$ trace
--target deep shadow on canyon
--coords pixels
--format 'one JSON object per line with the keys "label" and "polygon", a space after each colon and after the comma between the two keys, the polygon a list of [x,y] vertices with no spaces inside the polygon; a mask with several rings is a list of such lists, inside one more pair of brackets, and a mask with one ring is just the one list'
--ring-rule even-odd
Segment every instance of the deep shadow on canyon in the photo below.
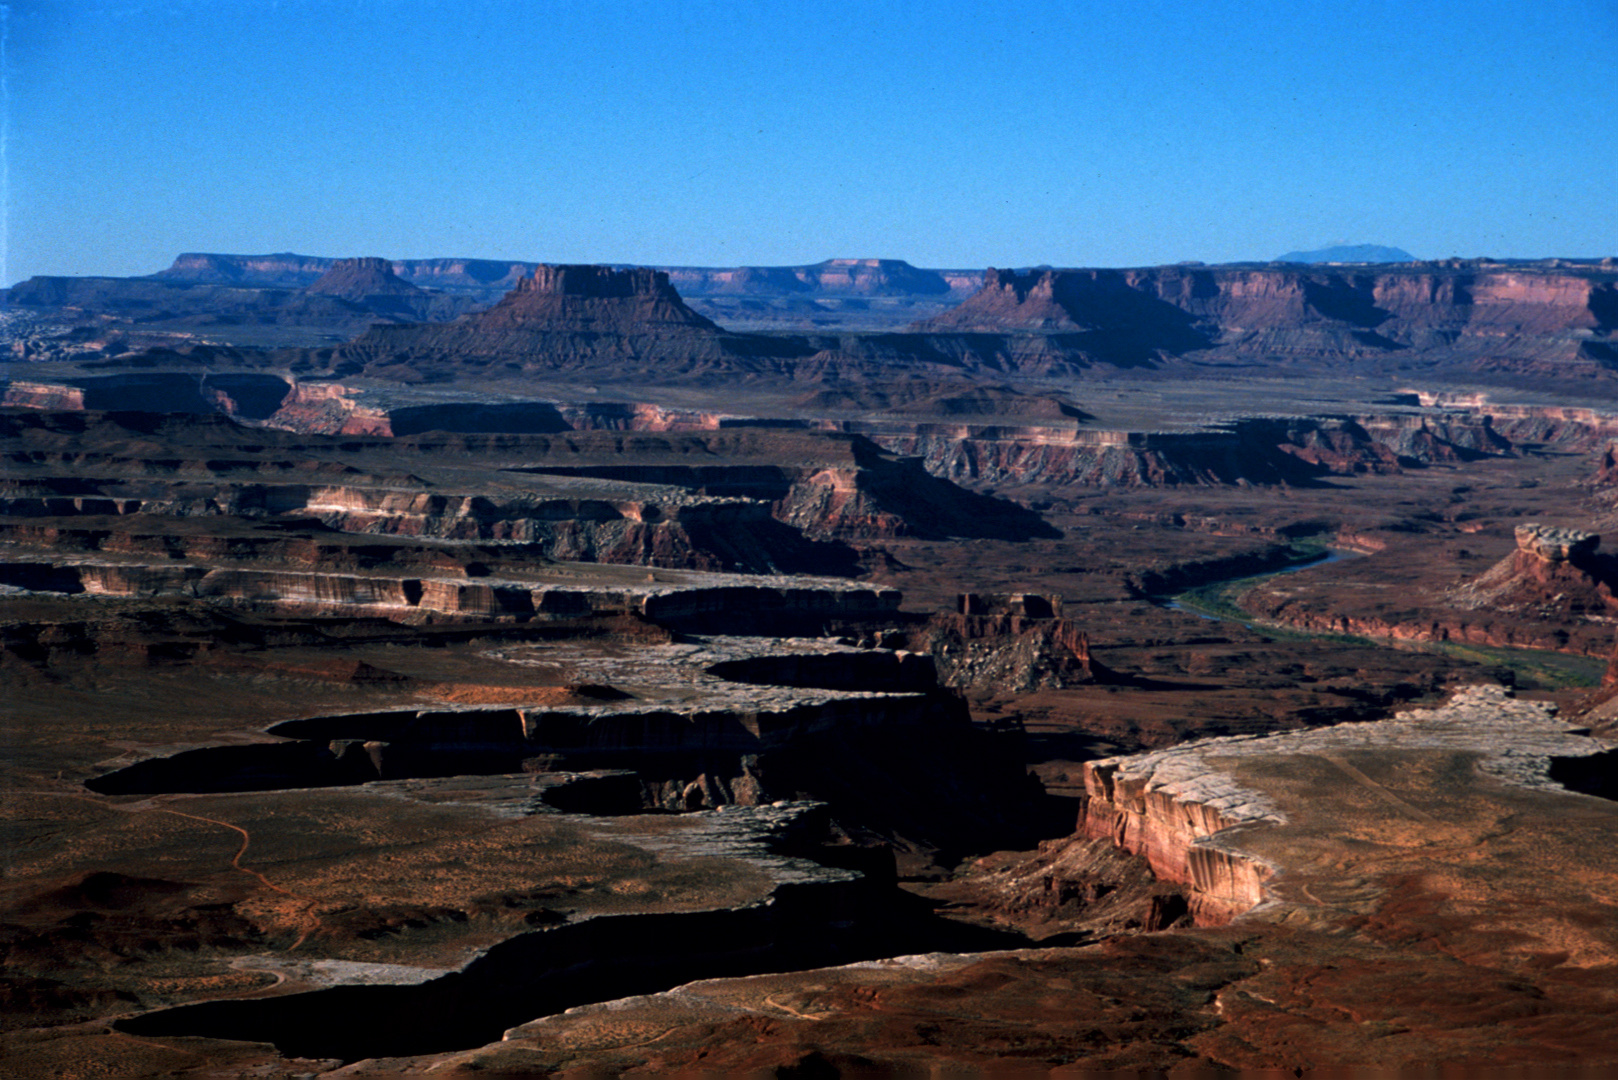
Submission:
{"label": "deep shadow on canyon", "polygon": [[779,888],[766,903],[735,910],[659,915],[604,916],[574,925],[525,933],[487,951],[462,970],[416,986],[340,987],[273,999],[190,1005],[117,1022],[117,1030],[150,1037],[191,1036],[270,1043],[288,1057],[343,1060],[424,1055],[467,1049],[498,1040],[505,1030],[535,1017],[557,1013],[579,1005],[650,993],[701,979],[832,966],[901,953],[986,951],[1025,944],[1020,935],[977,928],[938,918],[921,899],[854,880],[838,887]]}

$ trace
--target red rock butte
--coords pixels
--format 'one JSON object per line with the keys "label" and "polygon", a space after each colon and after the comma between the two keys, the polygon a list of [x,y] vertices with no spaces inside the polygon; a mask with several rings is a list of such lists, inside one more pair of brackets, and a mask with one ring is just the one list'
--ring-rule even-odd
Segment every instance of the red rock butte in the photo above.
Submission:
{"label": "red rock butte", "polygon": [[688,308],[672,286],[667,273],[643,268],[620,269],[591,265],[540,265],[533,276],[521,279],[514,290],[487,312],[471,320],[479,329],[596,330],[621,332],[676,327],[718,331],[717,325]]}
{"label": "red rock butte", "polygon": [[380,257],[362,257],[340,260],[308,287],[306,291],[358,301],[370,296],[385,295],[420,295],[422,290],[397,276],[390,261]]}

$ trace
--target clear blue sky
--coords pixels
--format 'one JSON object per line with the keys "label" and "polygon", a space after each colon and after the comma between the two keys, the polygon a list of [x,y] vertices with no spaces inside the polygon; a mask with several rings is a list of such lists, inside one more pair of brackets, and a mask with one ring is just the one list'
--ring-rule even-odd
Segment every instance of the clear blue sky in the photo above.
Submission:
{"label": "clear blue sky", "polygon": [[1618,255],[1618,4],[1610,0],[1413,0],[970,3],[453,0],[10,0],[5,6],[5,283],[36,274],[148,274],[181,251],[500,258],[700,265],[797,264],[833,257],[895,257],[933,268],[1039,264],[1107,266],[1260,258],[1335,242],[1396,244],[1420,257]]}

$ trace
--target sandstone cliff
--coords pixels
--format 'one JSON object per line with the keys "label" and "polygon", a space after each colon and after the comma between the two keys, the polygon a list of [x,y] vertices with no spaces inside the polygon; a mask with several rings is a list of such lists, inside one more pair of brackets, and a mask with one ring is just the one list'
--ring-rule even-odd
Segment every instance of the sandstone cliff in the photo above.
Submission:
{"label": "sandstone cliff", "polygon": [[930,473],[963,482],[1077,484],[1114,487],[1252,484],[1308,485],[1331,475],[1398,472],[1405,468],[1513,454],[1512,444],[1492,428],[1489,416],[1388,414],[1380,416],[1257,417],[1226,422],[1199,431],[1143,432],[953,424],[844,423],[844,429],[866,430],[875,441],[896,452],[921,457]]}
{"label": "sandstone cliff", "polygon": [[1440,354],[1451,359],[1579,362],[1595,370],[1614,358],[1611,339],[1618,328],[1618,276],[1608,267],[1413,264],[1402,268],[1296,267],[1162,267],[1132,270],[986,271],[980,292],[952,311],[917,325],[925,331],[1052,332],[1084,334],[1111,349],[1130,348],[1140,355],[1206,349],[1249,355],[1260,351],[1273,360],[1377,356],[1405,351]]}
{"label": "sandstone cliff", "polygon": [[1078,825],[1079,837],[1108,837],[1123,850],[1144,857],[1160,878],[1189,888],[1192,913],[1201,925],[1224,923],[1274,899],[1269,886],[1278,873],[1283,883],[1289,867],[1276,866],[1257,853],[1256,835],[1288,826],[1288,814],[1262,792],[1242,785],[1243,766],[1295,758],[1323,759],[1354,780],[1378,790],[1345,756],[1370,751],[1390,752],[1458,751],[1476,756],[1476,769],[1495,780],[1524,787],[1557,790],[1556,758],[1593,758],[1607,747],[1552,716],[1555,707],[1516,701],[1499,686],[1466,687],[1442,708],[1402,712],[1389,720],[1342,725],[1258,738],[1240,736],[1200,740],[1161,751],[1089,762],[1084,765],[1086,794]]}
{"label": "sandstone cliff", "polygon": [[1516,527],[1517,550],[1479,577],[1449,592],[1449,601],[1462,610],[1486,609],[1497,612],[1523,612],[1577,619],[1583,616],[1618,616],[1618,601],[1613,590],[1618,580],[1618,561],[1598,552],[1601,537],[1593,533],[1532,523]]}

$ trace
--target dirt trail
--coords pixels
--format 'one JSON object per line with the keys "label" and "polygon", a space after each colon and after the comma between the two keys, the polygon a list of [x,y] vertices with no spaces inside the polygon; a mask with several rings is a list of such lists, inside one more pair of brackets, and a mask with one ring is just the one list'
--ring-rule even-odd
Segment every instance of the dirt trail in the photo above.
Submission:
{"label": "dirt trail", "polygon": [[260,872],[242,865],[242,860],[251,845],[251,836],[247,829],[229,822],[176,810],[157,805],[162,796],[126,804],[109,803],[91,796],[70,793],[32,790],[0,793],[13,796],[39,796],[69,799],[88,803],[109,811],[132,813],[162,813],[218,826],[238,833],[243,840],[230,861],[232,868],[255,879],[266,888],[304,904],[301,915],[306,923],[299,936],[285,951],[296,950],[324,925],[314,911],[318,901],[275,884]]}

